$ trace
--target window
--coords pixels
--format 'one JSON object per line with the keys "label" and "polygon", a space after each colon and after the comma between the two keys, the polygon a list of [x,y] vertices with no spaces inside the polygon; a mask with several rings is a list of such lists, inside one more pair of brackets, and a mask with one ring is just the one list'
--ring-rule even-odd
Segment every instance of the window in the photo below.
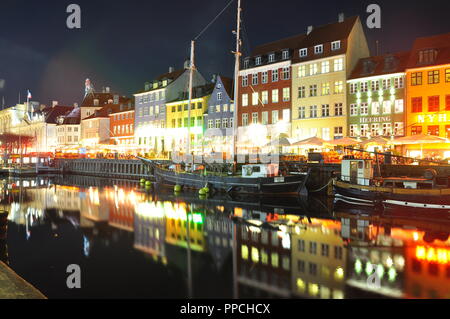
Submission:
{"label": "window", "polygon": [[361,131],[360,133],[362,137],[367,137],[369,132],[369,125],[367,124],[362,124],[360,127]]}
{"label": "window", "polygon": [[391,80],[389,79],[383,79],[382,82],[383,86],[383,90],[387,90],[390,89],[391,84]]}
{"label": "window", "polygon": [[404,112],[404,100],[402,99],[398,100],[395,100],[394,105],[395,105],[394,110],[395,113],[400,113]]}
{"label": "window", "polygon": [[396,136],[400,136],[404,135],[404,123],[402,122],[398,122],[394,123],[394,135]]}
{"label": "window", "polygon": [[309,245],[309,253],[315,255],[317,254],[317,243],[315,242],[310,242]]}
{"label": "window", "polygon": [[371,81],[371,90],[374,91],[378,91],[379,89],[379,81]]}
{"label": "window", "polygon": [[261,57],[256,57],[255,62],[256,65],[261,65],[262,60]]}
{"label": "window", "polygon": [[306,65],[302,65],[298,67],[298,76],[299,78],[307,76],[306,75]]}
{"label": "window", "polygon": [[330,128],[322,128],[322,139],[326,140],[330,140]]}
{"label": "window", "polygon": [[343,136],[343,127],[335,127],[334,130],[334,139],[339,139],[343,138],[344,134]]}
{"label": "window", "polygon": [[344,67],[343,63],[343,59],[341,58],[337,59],[335,59],[334,62],[334,71],[343,71]]}
{"label": "window", "polygon": [[445,80],[447,83],[450,82],[450,69],[446,69],[445,72]]}
{"label": "window", "polygon": [[273,90],[272,91],[272,103],[278,103],[279,101],[279,90],[277,89]]}
{"label": "window", "polygon": [[337,94],[342,94],[343,92],[343,81],[338,81],[334,83],[334,93]]}
{"label": "window", "polygon": [[412,73],[411,78],[411,85],[413,86],[422,85],[422,72],[414,72],[416,73]]}
{"label": "window", "polygon": [[323,105],[322,106],[322,117],[329,117],[330,115],[330,109],[329,104],[325,104]]}
{"label": "window", "polygon": [[322,86],[322,95],[329,95],[330,93],[330,83],[323,83]]}
{"label": "window", "polygon": [[343,104],[341,103],[336,103],[335,106],[335,116],[343,116]]}
{"label": "window", "polygon": [[383,114],[390,114],[392,111],[392,102],[390,101],[383,101]]}
{"label": "window", "polygon": [[450,95],[446,95],[445,109],[446,111],[450,111]]}
{"label": "window", "polygon": [[429,96],[428,99],[428,112],[439,112],[440,106],[440,97],[438,96]]}
{"label": "window", "polygon": [[277,268],[278,268],[279,264],[279,257],[278,253],[271,253],[271,261],[272,267]]}
{"label": "window", "polygon": [[323,45],[318,45],[314,47],[314,53],[317,54],[322,54],[323,52]]}
{"label": "window", "polygon": [[268,113],[269,112],[265,111],[263,112],[262,113],[262,124],[265,125],[269,124]]}
{"label": "window", "polygon": [[299,52],[300,57],[305,57],[307,56],[308,50],[307,48],[302,48],[304,49],[300,49]]}
{"label": "window", "polygon": [[306,87],[304,86],[302,86],[298,88],[298,98],[305,98],[306,96]]}
{"label": "window", "polygon": [[385,136],[390,136],[392,132],[391,133],[392,127],[391,123],[383,123],[382,135]]}
{"label": "window", "polygon": [[276,54],[272,53],[270,54],[269,55],[268,62],[271,63],[275,61],[275,55]]}
{"label": "window", "polygon": [[426,64],[434,62],[437,56],[437,50],[433,49],[428,49],[424,50],[421,50],[419,53],[419,63],[424,64]]}
{"label": "window", "polygon": [[258,85],[258,73],[254,74],[252,76],[252,85]]}
{"label": "window", "polygon": [[261,73],[261,82],[264,84],[268,82],[268,73],[269,72],[265,71]]}
{"label": "window", "polygon": [[268,91],[263,91],[262,94],[262,103],[264,104],[268,104]]}
{"label": "window", "polygon": [[290,122],[290,109],[283,109],[283,121],[287,123]]}
{"label": "window", "polygon": [[439,77],[439,70],[435,70],[433,71],[429,71],[428,74],[428,84],[438,84],[440,82]]}
{"label": "window", "polygon": [[351,125],[350,126],[350,137],[354,137],[357,136],[357,125],[353,124]]}
{"label": "window", "polygon": [[244,61],[244,68],[248,68],[249,66],[249,60],[247,57]]}
{"label": "window", "polygon": [[272,70],[272,82],[277,82],[279,78],[278,73],[278,69],[274,70]]}
{"label": "window", "polygon": [[220,113],[221,111],[221,105],[216,105],[216,113]]}
{"label": "window", "polygon": [[290,78],[290,67],[285,67],[287,68],[283,68],[282,73],[282,79],[285,80],[289,80]]}
{"label": "window", "polygon": [[358,83],[350,83],[350,94],[355,94],[357,91],[358,87]]}
{"label": "window", "polygon": [[316,64],[310,64],[310,75],[316,75],[318,72],[318,65]]}
{"label": "window", "polygon": [[380,114],[380,103],[378,102],[373,102],[372,105],[372,115],[376,115]]}
{"label": "window", "polygon": [[433,126],[428,126],[428,135],[440,136],[439,135],[439,125],[431,125]]}
{"label": "window", "polygon": [[394,85],[395,89],[399,89],[404,87],[404,78],[402,77],[398,77],[394,79]]}
{"label": "window", "polygon": [[282,53],[282,59],[285,60],[289,58],[289,52],[288,50],[284,50]]}
{"label": "window", "polygon": [[335,259],[337,259],[341,260],[343,256],[343,248],[338,246],[335,246],[334,249],[334,255]]}
{"label": "window", "polygon": [[242,125],[244,126],[248,126],[248,115],[247,113],[243,113],[242,116]]}
{"label": "window", "polygon": [[243,77],[242,75],[242,85],[243,87],[247,87],[248,85],[248,75],[244,75]]}
{"label": "window", "polygon": [[325,244],[321,244],[321,256],[328,257],[329,255],[329,245]]}
{"label": "window", "polygon": [[306,117],[306,107],[304,106],[302,106],[298,108],[299,116],[298,118],[301,119],[305,119]]}
{"label": "window", "polygon": [[310,88],[310,97],[314,97],[317,96],[317,85],[311,85]]}
{"label": "window", "polygon": [[317,274],[317,264],[313,263],[309,263],[309,274],[313,276],[316,276]]}
{"label": "window", "polygon": [[252,105],[258,105],[259,96],[258,92],[254,92],[253,94],[252,92]]}
{"label": "window", "polygon": [[228,112],[228,104],[224,104],[223,107],[223,112]]}
{"label": "window", "polygon": [[318,114],[317,105],[312,105],[314,106],[310,106],[310,117],[313,118],[317,118],[318,116]]}
{"label": "window", "polygon": [[248,106],[248,94],[243,94],[242,97],[242,106]]}
{"label": "window", "polygon": [[274,124],[278,123],[279,119],[279,114],[278,110],[274,110],[276,111],[272,111],[272,124]]}
{"label": "window", "polygon": [[361,85],[361,92],[367,92],[368,90],[368,82],[362,82]]}
{"label": "window", "polygon": [[222,92],[218,92],[217,95],[217,100],[220,101],[222,100]]}
{"label": "window", "polygon": [[304,273],[305,271],[305,262],[302,260],[298,260],[297,262],[297,266],[298,272]]}
{"label": "window", "polygon": [[411,135],[421,135],[422,133],[422,126],[412,126],[411,129]]}
{"label": "window", "polygon": [[350,116],[357,116],[358,114],[358,109],[357,104],[351,104],[350,107]]}
{"label": "window", "polygon": [[371,124],[371,136],[374,137],[379,136],[379,134],[380,124],[378,123],[375,123]]}
{"label": "window", "polygon": [[215,127],[216,129],[220,129],[221,127],[221,119],[216,119],[215,122]]}
{"label": "window", "polygon": [[415,97],[413,98],[412,99],[412,111],[413,113],[417,113],[422,112],[422,97]]}
{"label": "window", "polygon": [[290,101],[290,89],[288,86],[287,88],[283,88],[283,101],[285,102]]}
{"label": "window", "polygon": [[252,124],[258,124],[258,114],[259,113],[256,112],[252,113]]}
{"label": "window", "polygon": [[341,46],[341,41],[335,41],[331,43],[331,50],[334,51],[339,50]]}
{"label": "window", "polygon": [[364,116],[365,115],[369,115],[369,110],[368,103],[361,103],[360,110],[360,114]]}

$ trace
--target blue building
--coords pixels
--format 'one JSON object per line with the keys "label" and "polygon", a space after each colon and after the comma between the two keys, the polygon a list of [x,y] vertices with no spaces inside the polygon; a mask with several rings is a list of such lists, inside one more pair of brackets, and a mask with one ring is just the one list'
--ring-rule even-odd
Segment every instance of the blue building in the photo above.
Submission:
{"label": "blue building", "polygon": [[[183,92],[188,92],[189,74],[188,61],[186,61],[183,69],[175,70],[171,67],[168,72],[157,77],[151,82],[146,82],[144,91],[134,94],[135,98],[135,143],[141,152],[146,153],[152,153],[155,155],[162,155],[167,151],[167,147],[165,139],[166,124],[166,102],[174,100]],[[193,75],[193,86],[206,85],[206,81],[196,69]]]}
{"label": "blue building", "polygon": [[208,104],[208,111],[205,117],[205,143],[210,152],[230,152],[232,143],[233,129],[234,103],[233,98],[233,83],[232,79],[218,75],[217,75],[212,79],[215,86]]}

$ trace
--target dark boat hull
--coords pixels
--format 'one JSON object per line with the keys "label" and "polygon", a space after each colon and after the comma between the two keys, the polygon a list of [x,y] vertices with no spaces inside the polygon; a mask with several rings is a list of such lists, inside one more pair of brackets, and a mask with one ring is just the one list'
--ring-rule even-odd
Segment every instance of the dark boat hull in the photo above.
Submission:
{"label": "dark boat hull", "polygon": [[235,192],[239,193],[256,194],[298,194],[306,191],[305,185],[307,180],[308,173],[281,177],[253,178],[245,178],[237,176],[217,176],[196,174],[192,173],[178,172],[161,168],[150,161],[143,161],[148,165],[152,166],[154,177],[157,183],[171,186],[178,185],[189,188],[200,189],[206,186],[215,190],[231,193]]}

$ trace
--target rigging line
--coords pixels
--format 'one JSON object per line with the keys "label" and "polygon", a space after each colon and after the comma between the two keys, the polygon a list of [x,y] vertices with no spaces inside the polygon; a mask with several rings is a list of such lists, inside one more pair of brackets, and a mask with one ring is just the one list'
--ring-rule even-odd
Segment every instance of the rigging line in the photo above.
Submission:
{"label": "rigging line", "polygon": [[194,40],[195,41],[213,24],[222,14],[234,1],[235,0],[231,0],[222,10],[219,14],[217,14],[213,20],[195,37]]}

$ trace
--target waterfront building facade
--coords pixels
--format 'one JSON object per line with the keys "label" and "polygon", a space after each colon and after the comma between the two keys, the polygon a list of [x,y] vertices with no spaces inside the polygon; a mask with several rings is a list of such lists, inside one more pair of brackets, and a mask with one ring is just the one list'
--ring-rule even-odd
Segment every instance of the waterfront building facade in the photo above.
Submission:
{"label": "waterfront building facade", "polygon": [[360,58],[370,56],[366,38],[359,17],[351,17],[346,19],[340,14],[338,22],[315,28],[310,26],[304,39],[299,42],[293,56],[292,67],[293,72],[292,89],[293,96],[292,105],[292,135],[297,141],[316,136],[326,140],[338,139],[347,136],[347,107],[346,82],[351,72]]}
{"label": "waterfront building facade", "polygon": [[[408,135],[413,135],[426,134],[446,138],[450,138],[450,33],[430,37],[418,38],[414,43],[408,63],[406,73],[407,96],[406,100],[407,114],[407,131]],[[450,158],[450,152],[446,144],[426,144],[421,147],[420,145],[412,146],[408,146],[408,154],[412,156],[423,155],[423,151],[430,153],[435,153],[441,157]]]}
{"label": "waterfront building facade", "polygon": [[347,82],[347,96],[348,106],[347,110],[348,128],[348,136],[355,138],[369,138],[379,136],[390,137],[405,136],[405,72],[406,66],[409,56],[409,52],[401,52],[403,53],[387,54],[382,56],[370,57],[360,59],[350,76]]}
{"label": "waterfront building facade", "polygon": [[80,143],[81,139],[81,110],[79,106],[75,106],[72,111],[67,114],[68,115],[60,116],[57,120],[57,149],[73,148],[77,147]]}
{"label": "waterfront building facade", "polygon": [[[139,149],[145,152],[153,151],[159,154],[164,153],[170,148],[167,143],[166,134],[166,126],[168,128],[166,106],[167,101],[172,101],[178,98],[181,92],[187,92],[189,83],[189,62],[185,62],[184,68],[175,71],[171,66],[168,73],[158,76],[152,83],[146,83],[144,91],[134,94],[135,98],[135,143]],[[196,70],[193,71],[193,86],[197,86],[207,84],[202,75]]]}
{"label": "waterfront building facade", "polygon": [[195,153],[200,152],[204,149],[205,145],[203,137],[204,131],[204,115],[207,111],[208,104],[215,84],[208,84],[202,86],[194,87],[191,101],[190,120],[189,124],[189,100],[187,92],[180,92],[179,97],[172,101],[168,101],[166,105],[167,111],[167,129],[166,133],[167,143],[167,150],[171,151],[182,152],[186,150],[188,134],[189,130],[190,151]]}
{"label": "waterfront building facade", "polygon": [[233,90],[232,92],[233,84],[232,79],[218,75],[214,77],[213,82],[215,86],[208,103],[207,110],[204,121],[205,137],[205,151],[210,152],[223,152],[227,153],[231,151],[232,140],[233,136],[233,121],[234,111]]}
{"label": "waterfront building facade", "polygon": [[290,135],[291,113],[291,96],[292,79],[291,60],[295,49],[305,36],[298,35],[292,37],[261,45],[255,48],[250,56],[244,59],[239,74],[239,92],[237,116],[238,122],[238,140],[241,145],[249,144],[263,146],[283,134]]}
{"label": "waterfront building facade", "polygon": [[117,111],[109,115],[110,119],[110,129],[111,139],[110,144],[133,148],[134,144],[134,122],[135,124],[134,115],[135,115],[134,106],[130,101],[127,105],[121,105]]}

